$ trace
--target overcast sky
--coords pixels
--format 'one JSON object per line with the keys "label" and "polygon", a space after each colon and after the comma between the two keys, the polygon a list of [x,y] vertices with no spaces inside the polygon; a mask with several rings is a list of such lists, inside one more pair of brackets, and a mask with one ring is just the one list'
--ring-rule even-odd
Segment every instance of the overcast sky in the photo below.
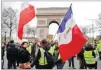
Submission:
{"label": "overcast sky", "polygon": [[[98,2],[93,1],[95,2],[92,1],[88,2],[90,1],[83,2],[85,1],[78,2],[80,1],[70,2],[65,1],[67,2],[50,2],[52,1],[48,2],[50,1],[46,2],[48,1],[44,2],[38,2],[34,1],[36,2],[32,1],[33,2],[28,2],[37,8],[53,7],[69,7],[72,2],[73,15],[76,22],[76,24],[81,25],[79,26],[84,26],[89,25],[93,22],[92,21],[87,19],[98,19],[98,18],[99,13],[101,13],[101,2],[99,2],[97,1]],[[2,4],[3,6],[1,7],[9,7],[9,6],[15,9],[18,9],[19,13],[20,11],[22,2],[6,2]],[[55,29],[51,31],[53,31],[57,29],[53,28]],[[32,22],[36,22],[36,23],[38,22],[34,21]]]}
{"label": "overcast sky", "polygon": [[[88,2],[90,1],[82,2],[84,1],[78,2],[80,1],[72,2],[66,2],[68,1],[64,2],[48,2],[50,1],[46,2],[37,2],[31,1],[33,2],[28,2],[37,8],[52,7],[69,7],[71,3],[73,4],[72,9],[73,7],[73,12],[76,23],[82,26],[88,25],[92,22],[91,21],[86,19],[97,19],[98,17],[98,15],[101,11],[101,2],[97,2],[93,1],[95,2],[92,1]],[[22,2],[5,2],[7,3],[3,3],[4,7],[9,7],[9,6],[15,9],[21,10],[20,9]]]}

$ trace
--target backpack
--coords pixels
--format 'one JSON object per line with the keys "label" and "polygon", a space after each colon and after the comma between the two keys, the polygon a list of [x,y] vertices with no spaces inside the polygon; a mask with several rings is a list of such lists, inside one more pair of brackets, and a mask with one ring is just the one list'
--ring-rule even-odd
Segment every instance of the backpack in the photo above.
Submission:
{"label": "backpack", "polygon": [[56,57],[52,56],[52,54],[47,51],[44,52],[44,53],[46,57],[47,61],[49,65],[50,66],[54,67],[55,63],[55,58]]}

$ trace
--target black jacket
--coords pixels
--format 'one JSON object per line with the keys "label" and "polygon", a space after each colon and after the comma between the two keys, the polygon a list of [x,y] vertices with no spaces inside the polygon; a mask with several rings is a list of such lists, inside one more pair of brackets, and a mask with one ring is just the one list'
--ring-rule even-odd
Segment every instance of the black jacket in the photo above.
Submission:
{"label": "black jacket", "polygon": [[19,63],[25,63],[30,61],[30,53],[25,49],[27,48],[22,48],[24,47],[20,48],[19,53],[19,57],[18,55],[19,59]]}
{"label": "black jacket", "polygon": [[18,50],[15,46],[15,44],[11,44],[7,49],[7,59],[10,60],[17,60],[18,54]]}

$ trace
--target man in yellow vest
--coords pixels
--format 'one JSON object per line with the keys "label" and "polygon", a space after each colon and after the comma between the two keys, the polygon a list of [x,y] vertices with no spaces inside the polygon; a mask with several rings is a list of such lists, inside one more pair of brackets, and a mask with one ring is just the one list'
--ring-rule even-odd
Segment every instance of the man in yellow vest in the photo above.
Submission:
{"label": "man in yellow vest", "polygon": [[101,61],[101,41],[98,41],[97,48],[97,49],[99,53],[99,58]]}
{"label": "man in yellow vest", "polygon": [[[36,69],[52,69],[52,65],[54,64],[50,65],[48,61],[49,61],[47,58],[46,54],[47,54],[48,52],[51,56],[52,55],[50,51],[49,52],[50,48],[48,45],[48,43],[46,39],[43,39],[41,42],[41,47],[38,51],[38,54],[37,54],[35,62],[31,65],[32,68],[35,64]],[[50,63],[51,63],[51,62],[50,61]],[[47,53],[46,53],[46,52],[47,52]]]}
{"label": "man in yellow vest", "polygon": [[85,63],[86,68],[92,69],[93,68],[97,69],[97,61],[95,60],[96,56],[95,51],[94,53],[94,49],[90,43],[85,49],[84,53],[84,57]]}

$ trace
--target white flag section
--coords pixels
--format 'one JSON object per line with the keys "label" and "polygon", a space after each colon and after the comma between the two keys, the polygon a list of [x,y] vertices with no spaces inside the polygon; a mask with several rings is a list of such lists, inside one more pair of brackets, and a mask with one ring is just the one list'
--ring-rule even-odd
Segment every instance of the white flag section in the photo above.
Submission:
{"label": "white flag section", "polygon": [[76,25],[72,15],[71,14],[71,18],[67,21],[69,22],[66,22],[65,26],[65,30],[61,33],[58,34],[58,37],[59,45],[63,44],[67,44],[67,43],[71,42],[72,38],[72,28]]}
{"label": "white flag section", "polygon": [[86,42],[87,40],[86,39],[81,32],[78,26],[77,27],[77,23],[76,25],[75,22],[73,18],[72,7],[71,6],[73,5],[71,5],[68,10],[64,18],[61,23],[57,32],[59,45],[60,54],[63,61],[64,62],[68,59],[74,56],[79,53],[82,48]]}

